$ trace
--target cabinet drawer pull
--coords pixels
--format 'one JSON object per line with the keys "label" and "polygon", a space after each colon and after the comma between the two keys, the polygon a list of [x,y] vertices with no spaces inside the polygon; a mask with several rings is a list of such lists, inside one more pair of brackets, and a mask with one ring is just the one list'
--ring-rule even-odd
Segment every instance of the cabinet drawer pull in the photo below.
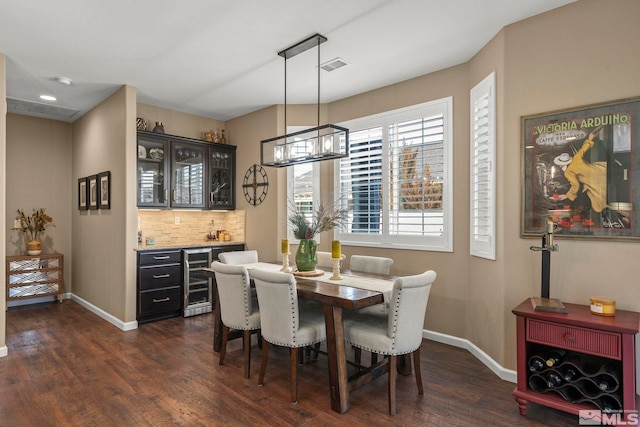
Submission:
{"label": "cabinet drawer pull", "polygon": [[170,301],[170,298],[168,297],[164,297],[166,298],[158,299],[153,299],[153,303],[157,303]]}
{"label": "cabinet drawer pull", "polygon": [[154,256],[153,259],[156,260],[163,260],[168,259],[171,257],[169,256]]}
{"label": "cabinet drawer pull", "polygon": [[153,278],[156,279],[166,278],[170,277],[170,274],[162,274],[160,275],[153,275]]}

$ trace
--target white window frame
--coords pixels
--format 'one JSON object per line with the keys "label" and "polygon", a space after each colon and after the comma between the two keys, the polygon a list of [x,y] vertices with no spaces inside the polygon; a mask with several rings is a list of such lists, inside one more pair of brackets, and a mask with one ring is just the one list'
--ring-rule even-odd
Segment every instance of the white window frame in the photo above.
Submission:
{"label": "white window frame", "polygon": [[[389,208],[387,203],[382,203],[382,233],[377,235],[354,233],[350,233],[339,228],[334,229],[334,239],[340,240],[344,245],[446,252],[453,252],[453,97],[447,97],[441,99],[344,122],[339,124],[354,132],[365,128],[382,127],[383,131],[382,153],[382,185],[383,191],[388,191],[389,185],[389,152],[388,129],[391,124],[442,114],[444,118],[443,142],[443,206],[442,210],[443,220],[443,228],[441,236],[417,236],[389,234]],[[336,207],[340,202],[340,159],[334,161],[334,190]]]}
{"label": "white window frame", "polygon": [[496,75],[494,71],[470,90],[470,255],[496,261],[496,99],[495,95]]}
{"label": "white window frame", "polygon": [[[288,202],[294,200],[294,165],[292,165],[287,167],[287,209],[286,207],[287,218],[286,222],[287,226],[287,237],[291,243],[298,244],[299,240],[294,236],[293,231],[288,219],[293,213],[291,203]],[[312,166],[312,179],[313,185],[312,197],[313,205],[312,203],[313,212],[317,211],[320,201],[320,166],[317,162],[306,164]],[[287,129],[287,133],[293,133],[299,131],[308,129],[310,127],[290,126]],[[320,243],[320,232],[313,239]]]}

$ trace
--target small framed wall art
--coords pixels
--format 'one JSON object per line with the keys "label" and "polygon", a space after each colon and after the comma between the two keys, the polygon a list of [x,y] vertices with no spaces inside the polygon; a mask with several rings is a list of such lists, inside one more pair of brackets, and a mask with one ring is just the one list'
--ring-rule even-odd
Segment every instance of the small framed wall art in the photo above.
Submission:
{"label": "small framed wall art", "polygon": [[83,177],[78,179],[78,210],[88,210],[87,183],[87,177]]}
{"label": "small framed wall art", "polygon": [[110,196],[111,196],[110,185],[111,176],[110,171],[106,171],[98,174],[98,209],[110,209],[111,205]]}
{"label": "small framed wall art", "polygon": [[92,175],[87,178],[88,196],[88,209],[94,210],[98,208],[98,175]]}

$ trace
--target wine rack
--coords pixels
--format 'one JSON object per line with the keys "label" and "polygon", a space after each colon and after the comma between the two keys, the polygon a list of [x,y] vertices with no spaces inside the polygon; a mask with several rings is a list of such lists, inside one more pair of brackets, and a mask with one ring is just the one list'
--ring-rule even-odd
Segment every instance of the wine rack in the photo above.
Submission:
{"label": "wine rack", "polygon": [[[513,393],[521,415],[526,415],[528,404],[535,403],[578,415],[581,410],[597,410],[616,413],[622,417],[635,412],[640,405],[640,397],[636,395],[636,345],[635,338],[640,326],[640,313],[616,309],[616,316],[607,317],[592,315],[589,306],[565,303],[568,313],[555,313],[534,310],[528,298],[513,310],[517,318],[517,385]],[[547,359],[552,359],[547,366]],[[549,356],[553,351],[554,357]]]}
{"label": "wine rack", "polygon": [[[570,353],[560,362],[549,367],[546,363],[545,350],[541,348],[538,352],[530,357],[528,365],[529,369],[528,385],[531,390],[537,393],[556,393],[568,402],[575,404],[581,403],[590,404],[604,412],[616,412],[623,410],[621,381],[618,372],[620,372],[620,363],[602,358],[588,358],[581,354],[575,353]],[[541,362],[543,369],[539,368]],[[546,352],[554,351],[550,349]]]}

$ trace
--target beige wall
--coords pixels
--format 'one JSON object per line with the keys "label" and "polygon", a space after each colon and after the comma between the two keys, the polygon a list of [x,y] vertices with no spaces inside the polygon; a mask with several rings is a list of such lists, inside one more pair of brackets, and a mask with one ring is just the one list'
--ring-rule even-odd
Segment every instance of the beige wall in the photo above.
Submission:
{"label": "beige wall", "polygon": [[248,203],[243,192],[242,185],[245,174],[250,167],[260,163],[260,141],[275,136],[283,130],[279,124],[279,106],[273,106],[268,108],[225,122],[228,133],[233,136],[232,143],[237,146],[236,169],[236,208],[246,211],[246,231],[247,249],[257,250],[262,260],[277,260],[278,236],[286,235],[282,216],[277,214],[278,204],[278,198],[282,196],[282,191],[279,187],[283,181],[279,174],[284,172],[274,168],[265,168],[270,183],[266,198],[262,204],[255,206]]}
{"label": "beige wall", "polygon": [[73,124],[73,189],[78,178],[106,171],[111,171],[111,209],[107,210],[72,211],[73,231],[72,250],[74,265],[73,274],[74,294],[123,322],[135,322],[136,281],[134,248],[137,244],[137,217],[135,193],[135,88],[124,86]]}
{"label": "beige wall", "polygon": [[6,130],[7,154],[6,176],[11,185],[7,186],[6,195],[6,216],[9,230],[5,242],[7,255],[24,255],[26,250],[25,234],[11,228],[19,208],[27,214],[31,213],[32,209],[45,208],[47,213],[53,218],[55,227],[48,227],[41,236],[43,253],[57,252],[64,255],[64,270],[65,292],[72,292],[71,221],[71,210],[75,205],[75,187],[71,175],[72,150],[71,124],[63,122],[8,113]]}
{"label": "beige wall", "polygon": [[[144,119],[147,123],[147,131],[152,131],[157,121],[163,122],[165,133],[167,134],[197,139],[203,139],[203,132],[208,131],[212,131],[220,133],[224,126],[224,122],[212,119],[180,112],[142,103],[137,103],[137,111],[136,116]],[[230,135],[226,132],[227,143],[232,144],[233,135]]]}
{"label": "beige wall", "polygon": [[[0,171],[0,195],[6,194],[6,118],[7,114],[6,93],[6,58],[4,54],[0,53]],[[7,354],[6,339],[6,291],[0,292],[0,357]],[[5,197],[0,196],[0,224],[7,224],[6,209],[6,202]],[[0,241],[6,241],[8,226],[0,227]],[[5,262],[0,262],[0,277],[4,278],[6,274]],[[6,253],[6,248],[4,244],[0,244],[0,259],[5,259]]]}

